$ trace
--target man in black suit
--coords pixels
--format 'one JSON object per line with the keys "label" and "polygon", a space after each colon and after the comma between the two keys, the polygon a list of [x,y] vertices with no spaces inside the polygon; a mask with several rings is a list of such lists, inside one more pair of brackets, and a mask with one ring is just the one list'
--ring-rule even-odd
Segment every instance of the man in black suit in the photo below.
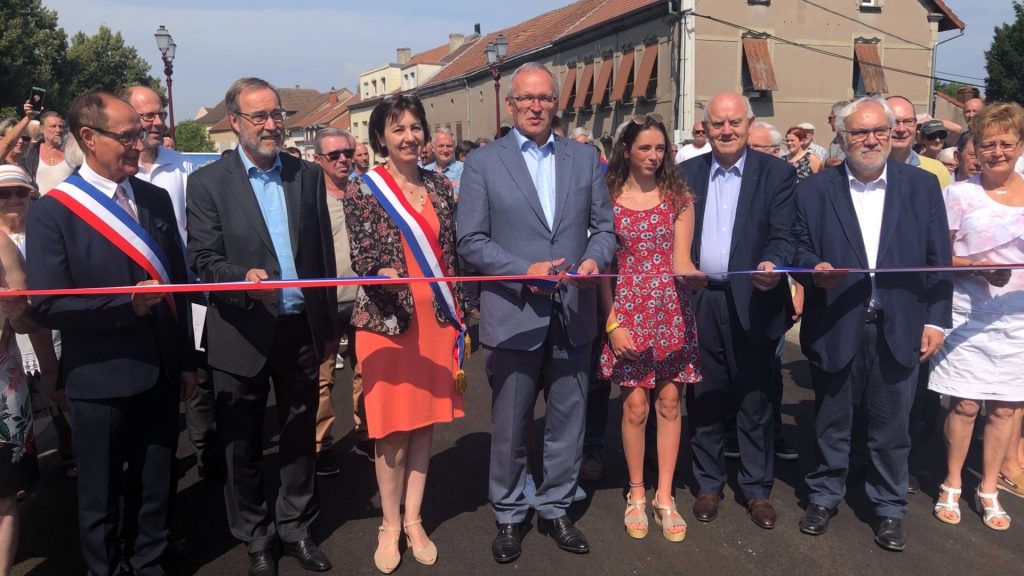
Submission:
{"label": "man in black suit", "polygon": [[[318,371],[327,343],[334,338],[332,319],[336,310],[334,290],[316,289],[257,289],[233,292],[211,292],[207,317],[207,352],[218,403],[218,421],[226,451],[227,479],[224,492],[232,535],[247,544],[251,575],[276,575],[277,541],[306,570],[329,571],[332,565],[311,539],[309,529],[318,512],[314,473],[315,423],[318,401]],[[281,153],[284,113],[277,90],[261,79],[243,77],[228,89],[225,100],[233,130],[240,140],[238,151],[196,171],[187,181],[189,260],[203,282],[216,282],[335,277],[335,264],[321,168]],[[265,499],[262,480],[263,422],[272,378],[280,427],[280,487],[273,515]]]}
{"label": "man in black suit", "polygon": [[[167,544],[166,518],[174,447],[176,443],[179,394],[190,397],[196,383],[187,300],[180,295],[138,294],[33,297],[32,303],[39,324],[62,332],[61,370],[74,431],[78,478],[79,529],[84,559],[90,575],[119,574],[122,551],[118,545],[119,500],[125,491],[125,523],[129,526],[125,560],[135,575],[163,575],[160,559]],[[128,103],[107,92],[97,91],[75,98],[69,113],[70,127],[86,158],[79,171],[32,205],[26,221],[28,289],[58,289],[188,282],[186,266],[172,206],[166,191],[135,178],[145,135],[138,114]],[[133,257],[113,243],[116,238],[137,240],[153,257]],[[123,462],[129,462],[128,483],[133,490],[123,490]],[[124,236],[111,236],[101,232],[108,227],[129,231]]]}
{"label": "man in black suit", "polygon": [[889,268],[951,265],[951,246],[945,208],[938,183],[933,175],[889,158],[894,115],[886,101],[875,98],[862,98],[843,108],[835,118],[846,162],[802,182],[797,193],[797,266],[822,271],[798,278],[806,286],[801,346],[810,363],[816,399],[817,466],[806,477],[810,503],[800,524],[801,531],[813,535],[824,534],[845,493],[854,412],[862,409],[867,427],[867,449],[870,455],[865,490],[876,515],[875,542],[885,549],[899,551],[906,547],[902,519],[905,515],[910,443],[908,424],[919,366],[937,352],[951,323],[952,281],[941,273],[847,274],[834,268]]}
{"label": "man in black suit", "polygon": [[[747,148],[748,131],[755,117],[748,101],[736,93],[723,93],[710,100],[704,114],[712,151],[679,164],[679,169],[696,197],[693,260],[708,277],[707,287],[698,291],[695,304],[704,382],[687,388],[687,410],[693,449],[693,466],[699,492],[692,511],[699,521],[710,522],[717,517],[727,476],[724,454],[726,409],[735,408],[740,458],[738,481],[753,523],[767,530],[774,527],[777,515],[769,500],[773,484],[773,411],[771,399],[772,361],[777,342],[792,324],[793,308],[787,281],[773,269],[790,264],[794,249],[792,230],[794,220],[793,191],[796,170],[778,158]],[[725,274],[726,272],[760,270],[752,274]]]}

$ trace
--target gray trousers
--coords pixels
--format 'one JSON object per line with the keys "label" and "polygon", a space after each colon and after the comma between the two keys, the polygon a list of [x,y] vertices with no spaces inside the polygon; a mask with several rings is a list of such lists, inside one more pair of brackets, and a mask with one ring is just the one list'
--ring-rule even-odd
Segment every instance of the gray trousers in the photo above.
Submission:
{"label": "gray trousers", "polygon": [[543,389],[547,408],[543,444],[543,479],[537,488],[535,508],[542,519],[552,519],[564,515],[571,502],[576,487],[581,458],[588,389],[588,375],[591,359],[591,344],[574,347],[570,344],[560,321],[554,315],[544,344],[536,350],[526,351],[485,347],[487,373],[492,389],[492,429],[489,483],[489,497],[498,523],[518,523],[524,521],[530,507],[523,494],[527,453],[526,432],[532,424],[537,389]]}

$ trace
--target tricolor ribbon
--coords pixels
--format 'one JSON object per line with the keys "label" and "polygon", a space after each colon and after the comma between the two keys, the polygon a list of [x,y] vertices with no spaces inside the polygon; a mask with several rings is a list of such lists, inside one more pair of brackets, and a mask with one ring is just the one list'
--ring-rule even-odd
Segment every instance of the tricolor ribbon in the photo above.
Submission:
{"label": "tricolor ribbon", "polygon": [[[163,250],[145,229],[110,197],[100,191],[75,172],[47,194],[60,202],[143,269],[152,279],[165,286],[170,282],[168,259]],[[170,306],[172,313],[176,314],[176,307],[172,296],[168,292],[165,297]]]}

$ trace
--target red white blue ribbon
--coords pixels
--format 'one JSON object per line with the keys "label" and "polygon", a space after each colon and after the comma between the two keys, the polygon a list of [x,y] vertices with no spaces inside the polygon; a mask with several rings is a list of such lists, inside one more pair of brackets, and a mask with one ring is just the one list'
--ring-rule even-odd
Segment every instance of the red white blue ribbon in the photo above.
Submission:
{"label": "red white blue ribbon", "polygon": [[456,342],[458,363],[461,368],[465,353],[465,334],[466,328],[460,313],[451,283],[443,280],[451,276],[444,264],[438,238],[429,232],[430,229],[422,215],[415,211],[409,203],[396,182],[383,166],[378,166],[363,175],[362,179],[374,196],[398,227],[425,277],[438,280],[429,283],[435,298],[448,319],[460,331]]}
{"label": "red white blue ribbon", "polygon": [[[165,285],[170,283],[168,259],[165,253],[148,232],[111,198],[89,183],[76,172],[48,193],[90,226],[138,265],[154,280]],[[172,295],[168,292],[165,297],[173,313],[177,313]]]}

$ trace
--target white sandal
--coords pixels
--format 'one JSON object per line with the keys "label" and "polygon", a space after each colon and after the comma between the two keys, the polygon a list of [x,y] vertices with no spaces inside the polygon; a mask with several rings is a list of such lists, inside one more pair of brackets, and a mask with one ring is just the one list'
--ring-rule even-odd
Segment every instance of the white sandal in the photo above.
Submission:
{"label": "white sandal", "polygon": [[[992,493],[982,493],[980,487],[976,493],[976,502],[977,508],[983,512],[982,520],[985,525],[993,530],[1004,531],[1009,529],[1011,519],[1009,515],[1000,505],[998,501],[999,492]],[[993,506],[984,506],[981,499],[988,499],[992,501]],[[1001,525],[993,523],[1000,519],[1006,520],[1006,525]]]}
{"label": "white sandal", "polygon": [[[944,484],[940,484],[940,490],[946,493],[946,498],[938,500],[935,504],[933,512],[934,516],[942,522],[953,525],[961,523],[961,512],[959,504],[959,498],[963,489],[949,487]],[[949,513],[955,516],[955,518],[950,518],[943,516],[943,513]],[[952,500],[954,496],[958,497],[956,501]]]}

